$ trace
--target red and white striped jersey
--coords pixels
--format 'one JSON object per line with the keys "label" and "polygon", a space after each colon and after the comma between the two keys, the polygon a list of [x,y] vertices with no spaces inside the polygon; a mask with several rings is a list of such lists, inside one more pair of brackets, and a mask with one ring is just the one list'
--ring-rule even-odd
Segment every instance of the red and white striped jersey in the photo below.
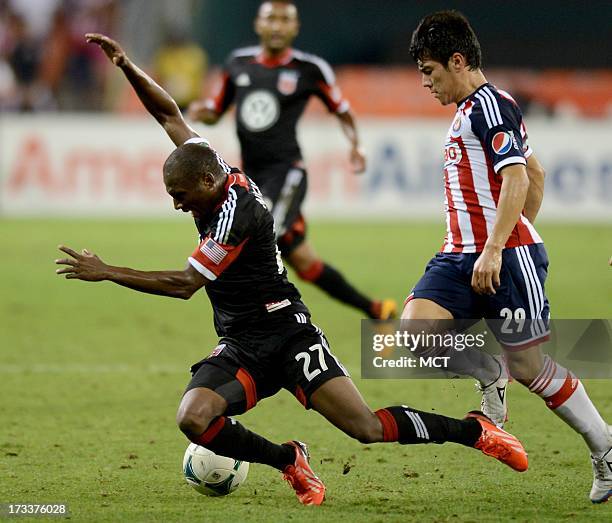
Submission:
{"label": "red and white striped jersey", "polygon": [[[482,251],[486,241],[494,226],[502,181],[501,170],[508,165],[517,164],[526,165],[526,159],[533,153],[527,142],[527,134],[519,107],[509,94],[487,83],[481,86],[458,105],[457,112],[446,137],[444,171],[446,220],[447,232],[441,252],[470,253]],[[534,227],[522,214],[506,243],[506,248],[543,242]]]}

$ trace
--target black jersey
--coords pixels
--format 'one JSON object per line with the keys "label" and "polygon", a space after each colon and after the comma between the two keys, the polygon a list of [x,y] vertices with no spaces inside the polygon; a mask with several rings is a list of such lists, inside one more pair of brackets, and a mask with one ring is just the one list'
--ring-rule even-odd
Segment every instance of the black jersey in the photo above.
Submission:
{"label": "black jersey", "polygon": [[322,58],[289,48],[283,55],[273,60],[264,57],[261,47],[249,47],[234,51],[226,62],[221,83],[213,97],[207,101],[207,107],[222,115],[232,103],[236,103],[236,125],[241,148],[244,171],[258,183],[263,183],[259,177],[262,170],[274,170],[275,165],[290,165],[302,159],[296,135],[296,125],[304,110],[309,98],[313,95],[321,99],[330,112],[341,113],[347,111],[349,107],[336,84],[333,70]]}
{"label": "black jersey", "polygon": [[205,288],[214,310],[215,328],[219,336],[234,336],[254,325],[266,321],[270,314],[309,314],[307,308],[301,301],[299,291],[288,281],[275,240],[272,216],[266,207],[256,184],[237,169],[233,169],[229,174],[225,187],[226,197],[216,210],[212,218],[206,223],[196,220],[201,242],[189,258],[189,263],[210,281]]}

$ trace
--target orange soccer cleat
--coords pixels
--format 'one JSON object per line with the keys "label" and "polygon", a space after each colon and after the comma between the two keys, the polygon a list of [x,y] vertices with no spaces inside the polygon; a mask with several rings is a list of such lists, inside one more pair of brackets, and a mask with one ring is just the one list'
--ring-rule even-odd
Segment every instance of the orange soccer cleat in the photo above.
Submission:
{"label": "orange soccer cleat", "polygon": [[475,418],[480,424],[482,428],[482,433],[478,441],[474,444],[474,448],[481,450],[484,454],[493,457],[517,471],[522,472],[527,470],[528,466],[528,459],[526,451],[519,440],[514,436],[496,426],[492,420],[479,411],[470,411],[465,418]]}
{"label": "orange soccer cleat", "polygon": [[291,465],[287,465],[283,471],[283,477],[292,487],[295,491],[299,501],[303,504],[308,505],[320,505],[324,502],[326,488],[322,481],[315,475],[309,464],[309,455],[307,446],[303,443],[298,441],[290,441],[285,444],[295,447],[296,457],[295,462]]}

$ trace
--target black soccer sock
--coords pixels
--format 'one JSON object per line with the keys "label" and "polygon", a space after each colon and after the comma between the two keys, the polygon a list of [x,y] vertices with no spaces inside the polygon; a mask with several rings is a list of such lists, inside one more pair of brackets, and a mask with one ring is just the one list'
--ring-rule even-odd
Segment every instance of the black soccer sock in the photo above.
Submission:
{"label": "black soccer sock", "polygon": [[384,441],[389,442],[397,441],[401,444],[434,443],[455,442],[472,448],[480,436],[482,431],[480,424],[475,418],[469,418],[461,420],[439,415],[420,411],[404,406],[392,406],[375,412],[382,424]]}
{"label": "black soccer sock", "polygon": [[203,434],[192,439],[194,443],[203,446],[219,455],[241,460],[269,465],[279,470],[283,470],[288,464],[293,464],[296,456],[294,447],[286,444],[278,445],[250,431],[232,418],[221,416],[214,420]]}
{"label": "black soccer sock", "polygon": [[317,270],[309,270],[299,274],[300,277],[314,284],[334,298],[342,302],[364,311],[370,317],[372,317],[372,308],[373,302],[354,288],[344,277],[341,273],[326,263],[318,262]]}

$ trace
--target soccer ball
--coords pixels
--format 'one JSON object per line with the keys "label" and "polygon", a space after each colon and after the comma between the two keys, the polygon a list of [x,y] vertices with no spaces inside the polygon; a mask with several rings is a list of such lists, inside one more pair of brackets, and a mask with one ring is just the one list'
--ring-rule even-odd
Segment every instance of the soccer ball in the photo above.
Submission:
{"label": "soccer ball", "polygon": [[223,496],[231,493],[246,481],[250,463],[217,455],[204,447],[191,443],[186,450],[183,460],[183,473],[186,480],[197,492],[210,496]]}

